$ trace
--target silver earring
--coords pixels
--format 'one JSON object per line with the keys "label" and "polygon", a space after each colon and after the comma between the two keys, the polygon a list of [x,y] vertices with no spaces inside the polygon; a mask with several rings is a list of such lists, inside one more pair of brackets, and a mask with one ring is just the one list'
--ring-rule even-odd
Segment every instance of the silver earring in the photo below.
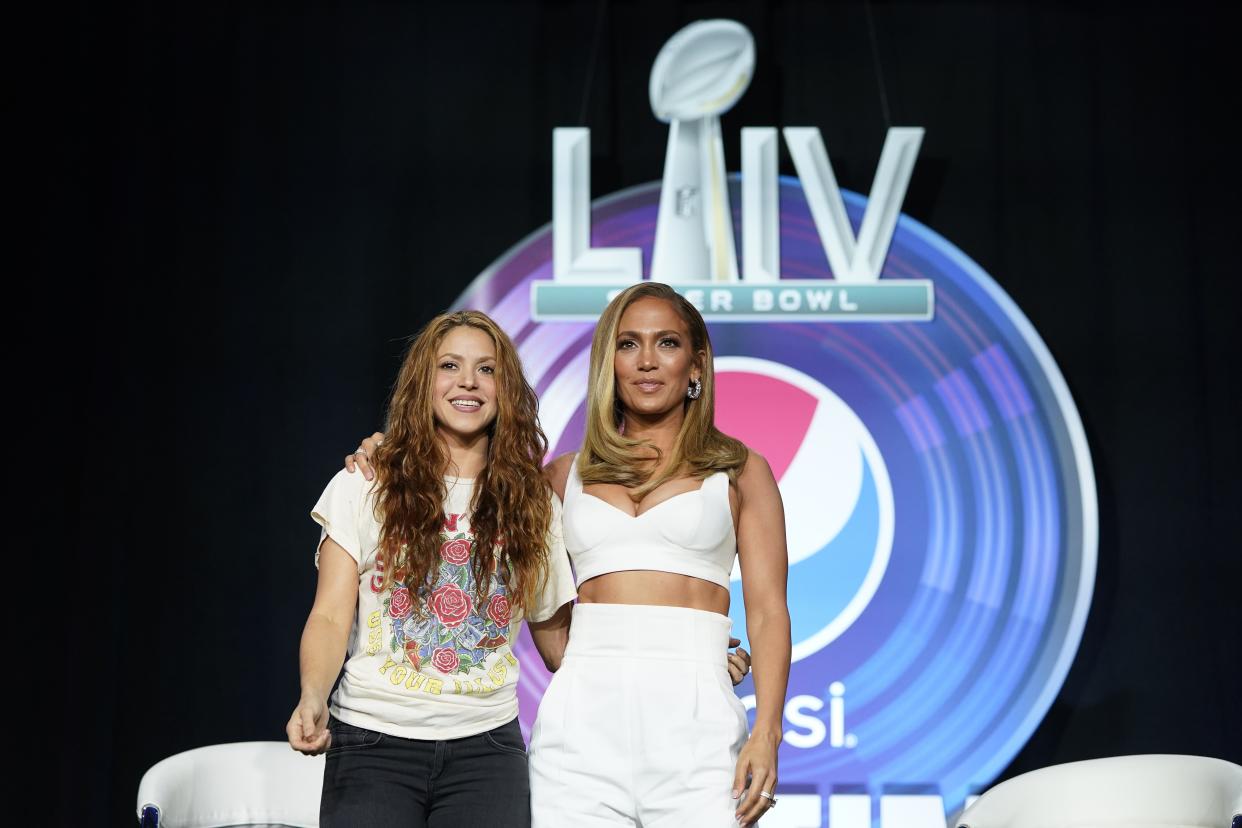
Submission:
{"label": "silver earring", "polygon": [[697,399],[700,397],[702,390],[702,385],[701,380],[696,378],[692,382],[688,388],[686,394],[687,398],[692,400]]}

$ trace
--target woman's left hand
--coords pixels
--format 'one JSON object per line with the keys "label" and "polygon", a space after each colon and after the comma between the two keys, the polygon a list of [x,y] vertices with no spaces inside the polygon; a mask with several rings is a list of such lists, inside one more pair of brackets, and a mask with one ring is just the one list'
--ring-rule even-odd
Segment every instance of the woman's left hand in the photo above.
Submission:
{"label": "woman's left hand", "polygon": [[733,686],[736,686],[742,682],[751,669],[751,656],[746,650],[740,647],[740,639],[730,638],[728,646],[737,650],[727,653],[727,666]]}
{"label": "woman's left hand", "polygon": [[734,780],[733,797],[739,801],[735,816],[740,825],[752,825],[776,803],[774,799],[777,780],[777,753],[780,741],[780,734],[753,733],[739,754]]}

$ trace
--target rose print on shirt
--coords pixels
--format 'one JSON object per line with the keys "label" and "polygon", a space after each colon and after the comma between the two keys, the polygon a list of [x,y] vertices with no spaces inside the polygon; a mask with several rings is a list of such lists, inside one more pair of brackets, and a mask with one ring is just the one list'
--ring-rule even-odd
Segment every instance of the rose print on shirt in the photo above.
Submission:
{"label": "rose print on shirt", "polygon": [[509,602],[506,596],[502,594],[497,594],[492,596],[488,606],[487,613],[488,617],[498,625],[504,627],[508,627],[510,620],[510,611]]}
{"label": "rose print on shirt", "polygon": [[460,663],[460,659],[455,651],[446,647],[436,649],[432,655],[431,663],[434,668],[443,673],[451,673],[457,671]]}
{"label": "rose print on shirt", "polygon": [[[420,591],[419,612],[414,612],[414,599],[405,583],[396,582],[383,601],[384,612],[392,628],[390,646],[394,659],[404,658],[415,670],[426,667],[447,675],[465,674],[482,667],[488,657],[509,643],[510,604],[504,584],[496,574],[492,574],[482,602],[476,602],[476,584],[471,565],[475,547],[473,533],[460,530],[460,514],[448,514],[444,519],[439,553],[440,565],[433,573],[431,585]],[[376,566],[382,573],[382,561]]]}
{"label": "rose print on shirt", "polygon": [[402,586],[395,589],[391,592],[389,611],[392,618],[397,619],[402,619],[410,615],[412,611],[412,599],[406,587]]}
{"label": "rose print on shirt", "polygon": [[461,625],[468,617],[472,609],[473,599],[453,582],[440,587],[433,592],[429,602],[430,608],[442,625],[450,629]]}
{"label": "rose print on shirt", "polygon": [[469,559],[471,547],[471,542],[459,537],[458,539],[450,540],[442,544],[440,551],[441,558],[446,562],[453,565],[465,565]]}

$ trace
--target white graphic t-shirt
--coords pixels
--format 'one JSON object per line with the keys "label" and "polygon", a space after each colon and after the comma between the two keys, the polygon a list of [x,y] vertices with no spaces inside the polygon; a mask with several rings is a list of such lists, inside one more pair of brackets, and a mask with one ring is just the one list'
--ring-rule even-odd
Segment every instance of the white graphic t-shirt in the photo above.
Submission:
{"label": "white graphic t-shirt", "polygon": [[[320,540],[330,537],[356,560],[359,574],[358,609],[343,676],[330,703],[331,715],[348,724],[387,734],[416,739],[452,739],[477,734],[509,722],[518,715],[516,688],[520,666],[511,649],[523,619],[511,608],[505,586],[494,573],[481,601],[477,603],[475,578],[470,564],[474,540],[468,521],[474,480],[448,478],[438,570],[433,570],[432,583],[422,596],[422,617],[413,611],[414,602],[407,586],[399,583],[382,593],[383,563],[377,559],[381,524],[374,510],[373,483],[343,470],[332,479],[310,514],[323,528]],[[549,560],[547,581],[527,615],[534,621],[546,620],[577,594],[561,534],[561,503],[552,493],[553,517],[546,541]]]}

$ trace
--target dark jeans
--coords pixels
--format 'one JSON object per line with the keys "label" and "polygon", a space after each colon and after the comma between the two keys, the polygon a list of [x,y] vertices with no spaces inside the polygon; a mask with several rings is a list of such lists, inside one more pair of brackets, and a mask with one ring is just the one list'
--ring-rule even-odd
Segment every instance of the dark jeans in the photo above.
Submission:
{"label": "dark jeans", "polygon": [[478,735],[448,740],[418,740],[401,738],[355,727],[333,719],[330,724],[332,740],[327,752],[320,815],[320,828],[441,828],[471,826],[494,828],[526,828],[530,827],[529,790],[526,750],[517,720]]}

